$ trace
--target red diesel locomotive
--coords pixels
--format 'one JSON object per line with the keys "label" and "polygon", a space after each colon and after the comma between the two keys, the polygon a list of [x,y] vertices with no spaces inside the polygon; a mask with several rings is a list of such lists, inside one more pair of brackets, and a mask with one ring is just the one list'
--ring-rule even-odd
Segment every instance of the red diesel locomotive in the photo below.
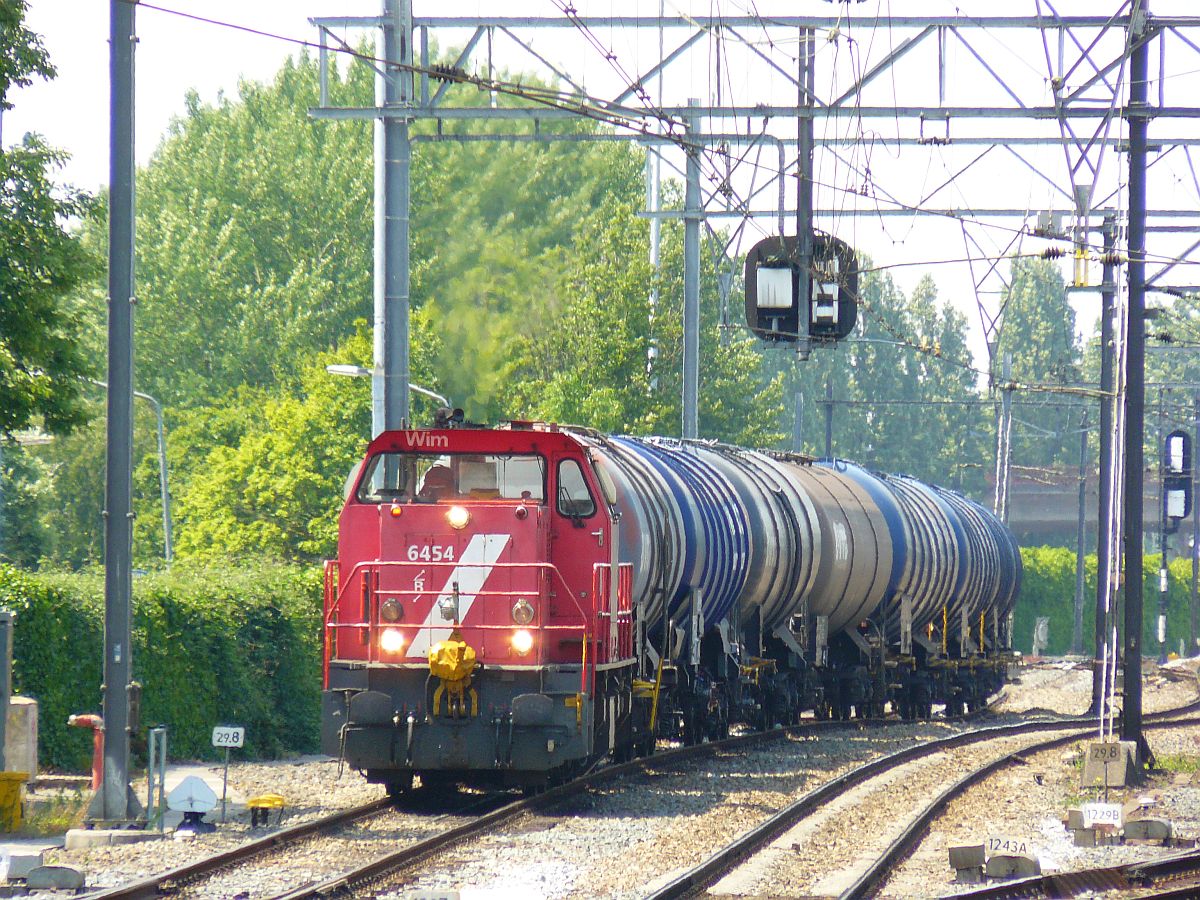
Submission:
{"label": "red diesel locomotive", "polygon": [[406,788],[417,771],[429,782],[442,773],[461,776],[495,773],[505,783],[526,786],[544,783],[550,771],[569,774],[603,753],[631,751],[634,737],[631,710],[634,664],[629,568],[616,561],[613,498],[581,444],[564,431],[514,427],[505,432],[500,453],[495,431],[469,428],[384,433],[370,444],[365,464],[355,470],[341,517],[338,561],[326,567],[324,746],[394,791]]}

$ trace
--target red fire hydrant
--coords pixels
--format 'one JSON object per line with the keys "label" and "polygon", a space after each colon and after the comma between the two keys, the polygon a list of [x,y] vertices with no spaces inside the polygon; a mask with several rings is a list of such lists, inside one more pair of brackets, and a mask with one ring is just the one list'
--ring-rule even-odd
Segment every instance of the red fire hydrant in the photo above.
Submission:
{"label": "red fire hydrant", "polygon": [[92,790],[99,790],[103,781],[104,757],[104,725],[103,718],[99,715],[93,714],[69,715],[68,725],[93,729]]}

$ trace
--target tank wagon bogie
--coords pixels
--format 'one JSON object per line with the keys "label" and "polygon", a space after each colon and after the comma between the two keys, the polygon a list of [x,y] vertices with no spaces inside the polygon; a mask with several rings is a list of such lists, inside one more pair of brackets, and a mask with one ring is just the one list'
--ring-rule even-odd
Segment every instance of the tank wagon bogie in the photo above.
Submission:
{"label": "tank wagon bogie", "polygon": [[323,747],[394,791],[406,788],[418,772],[424,782],[450,780],[540,787],[609,755],[619,758],[650,751],[659,736],[691,741],[723,736],[736,721],[764,728],[812,713],[823,718],[883,713],[886,703],[904,716],[929,715],[934,702],[961,709],[979,705],[1005,675],[1008,619],[1020,583],[1020,559],[1009,531],[964,496],[905,477],[875,474],[852,464],[690,441],[620,437],[526,422],[499,428],[462,427],[388,432],[375,439],[350,483],[340,521],[338,555],[326,568]]}

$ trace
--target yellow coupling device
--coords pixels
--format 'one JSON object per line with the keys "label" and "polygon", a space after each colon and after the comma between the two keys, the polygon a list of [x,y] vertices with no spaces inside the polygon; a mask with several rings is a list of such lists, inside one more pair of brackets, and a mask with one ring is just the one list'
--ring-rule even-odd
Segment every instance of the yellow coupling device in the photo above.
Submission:
{"label": "yellow coupling device", "polygon": [[478,694],[472,686],[471,676],[476,666],[476,651],[465,642],[459,630],[455,628],[447,638],[433,645],[428,652],[429,667],[432,675],[440,680],[433,696],[433,715],[440,715],[441,700],[444,693],[447,699],[447,714],[455,719],[466,716],[465,697],[470,696],[471,708],[470,716],[478,716]]}

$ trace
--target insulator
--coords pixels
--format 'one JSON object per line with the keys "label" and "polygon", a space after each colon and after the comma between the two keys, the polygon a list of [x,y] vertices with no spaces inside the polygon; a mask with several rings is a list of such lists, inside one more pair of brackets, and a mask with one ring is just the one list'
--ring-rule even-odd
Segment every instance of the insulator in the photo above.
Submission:
{"label": "insulator", "polygon": [[446,64],[435,64],[430,67],[430,77],[437,82],[458,82],[465,81],[469,75],[460,67]]}
{"label": "insulator", "polygon": [[1057,246],[1051,246],[1044,249],[1040,255],[1041,258],[1049,260],[1058,259],[1066,255],[1066,251],[1062,248]]}
{"label": "insulator", "polygon": [[1123,255],[1114,251],[1110,251],[1102,254],[1099,259],[1103,265],[1116,266],[1125,262],[1125,259]]}

